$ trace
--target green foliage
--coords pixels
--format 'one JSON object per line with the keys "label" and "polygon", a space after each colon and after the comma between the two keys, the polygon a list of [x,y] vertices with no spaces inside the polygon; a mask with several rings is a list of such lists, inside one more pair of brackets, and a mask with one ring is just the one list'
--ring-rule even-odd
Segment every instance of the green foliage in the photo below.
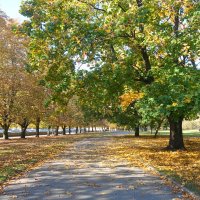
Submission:
{"label": "green foliage", "polygon": [[[77,92],[83,106],[91,116],[108,117],[113,116],[116,110],[120,108],[120,101],[119,97],[127,90],[141,92],[144,94],[144,98],[138,101],[136,107],[139,111],[144,123],[150,121],[171,116],[175,118],[185,118],[194,117],[199,109],[199,71],[197,68],[199,40],[199,3],[196,1],[190,1],[186,0],[180,1],[168,0],[164,1],[158,0],[154,1],[144,0],[130,1],[132,0],[125,0],[100,1],[95,0],[89,1],[73,0],[69,2],[65,1],[42,1],[30,0],[24,2],[21,9],[21,13],[30,18],[30,22],[25,22],[22,28],[30,37],[30,65],[34,68],[42,72],[49,87],[53,88],[57,98],[61,94]],[[78,72],[74,80],[75,71],[74,65],[90,63],[91,71]]]}
{"label": "green foliage", "polygon": [[168,117],[172,112],[176,117],[183,116],[187,119],[195,118],[199,112],[200,104],[200,71],[192,68],[184,68],[176,67],[174,68],[166,68],[161,70],[157,70],[156,74],[156,78],[154,83],[144,89],[144,93],[145,95],[143,99],[137,105],[142,115],[145,119],[150,120],[151,118],[162,117]]}

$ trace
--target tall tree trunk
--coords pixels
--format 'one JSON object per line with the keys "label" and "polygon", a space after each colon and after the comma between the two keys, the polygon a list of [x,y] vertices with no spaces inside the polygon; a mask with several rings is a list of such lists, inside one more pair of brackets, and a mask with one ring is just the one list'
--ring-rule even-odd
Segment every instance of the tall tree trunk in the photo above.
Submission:
{"label": "tall tree trunk", "polygon": [[94,127],[92,125],[92,132],[94,132]]}
{"label": "tall tree trunk", "polygon": [[140,136],[139,133],[140,132],[139,125],[138,125],[134,127],[135,135],[135,137],[139,137]]}
{"label": "tall tree trunk", "polygon": [[40,133],[40,129],[39,131],[40,127],[40,120],[41,122],[40,117],[37,117],[36,120],[36,137],[39,137]]}
{"label": "tall tree trunk", "polygon": [[79,127],[79,133],[82,133],[82,127]]}
{"label": "tall tree trunk", "polygon": [[84,133],[87,132],[86,127],[84,127]]}
{"label": "tall tree trunk", "polygon": [[168,119],[170,127],[170,135],[169,144],[167,148],[167,149],[172,150],[185,150],[184,142],[183,140],[183,136],[182,127],[183,117],[178,117],[178,119],[173,117],[173,115],[171,115]]}
{"label": "tall tree trunk", "polygon": [[51,132],[51,126],[49,125],[48,127],[47,136],[50,136]]}
{"label": "tall tree trunk", "polygon": [[18,125],[22,126],[21,127],[21,138],[24,139],[26,138],[26,131],[29,124],[28,119],[26,118],[24,118],[22,123]]}
{"label": "tall tree trunk", "polygon": [[156,130],[154,136],[156,138],[158,134],[159,128],[156,128]]}
{"label": "tall tree trunk", "polygon": [[151,134],[153,134],[153,125],[150,126]]}
{"label": "tall tree trunk", "polygon": [[3,138],[4,140],[8,140],[9,138],[8,132],[10,125],[5,124],[2,126],[3,130]]}
{"label": "tall tree trunk", "polygon": [[157,137],[158,131],[159,131],[161,126],[163,122],[163,120],[162,118],[159,122],[158,120],[158,125],[156,129],[155,136],[156,137]]}
{"label": "tall tree trunk", "polygon": [[69,134],[71,134],[71,126],[69,126]]}
{"label": "tall tree trunk", "polygon": [[64,126],[66,125],[62,126],[62,131],[63,129],[62,133],[63,131],[63,135],[66,135],[66,126]]}
{"label": "tall tree trunk", "polygon": [[8,131],[11,124],[11,120],[9,118],[9,114],[5,113],[4,114],[2,118],[2,122],[1,126],[3,129],[3,138],[4,140],[8,140],[9,138]]}
{"label": "tall tree trunk", "polygon": [[21,127],[21,139],[25,139],[26,137],[26,128],[25,127]]}
{"label": "tall tree trunk", "polygon": [[55,132],[55,136],[58,136],[59,134],[59,126],[56,126]]}
{"label": "tall tree trunk", "polygon": [[76,127],[76,134],[78,134],[78,127]]}

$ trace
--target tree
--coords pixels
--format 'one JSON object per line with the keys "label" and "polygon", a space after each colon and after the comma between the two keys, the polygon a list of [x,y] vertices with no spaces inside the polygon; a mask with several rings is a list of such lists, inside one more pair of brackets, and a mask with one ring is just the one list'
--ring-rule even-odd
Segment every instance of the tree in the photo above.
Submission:
{"label": "tree", "polygon": [[71,132],[71,127],[76,127],[81,125],[82,123],[83,125],[83,115],[82,110],[79,104],[78,98],[77,96],[73,96],[68,102],[65,109],[66,109],[66,113],[65,111],[64,113],[66,121],[65,122],[67,126],[68,124],[69,130],[69,135]]}
{"label": "tree", "polygon": [[[23,73],[23,77],[21,77],[21,87],[18,93],[17,94],[16,99],[14,103],[15,123],[19,124],[21,128],[21,138],[25,138],[26,136],[26,128],[27,130],[29,124],[31,123],[35,123],[35,119],[38,117],[40,118],[44,116],[44,113],[46,113],[46,109],[44,105],[44,98],[46,98],[46,92],[43,87],[39,85],[38,78],[36,75],[28,73],[24,68]],[[38,127],[38,131],[37,135],[39,133],[39,129]]]}
{"label": "tree", "polygon": [[200,89],[199,85],[200,81],[199,71],[195,70],[191,68],[182,68],[178,67],[167,72],[162,68],[162,76],[157,77],[155,82],[150,87],[146,88],[144,97],[139,103],[140,111],[145,119],[157,119],[159,122],[158,117],[163,118],[167,118],[170,126],[170,139],[168,149],[180,149],[184,148],[183,140],[182,135],[182,123],[183,119],[191,119],[197,117],[199,110],[199,106],[200,98],[199,100]]}
{"label": "tree", "polygon": [[21,77],[21,87],[16,96],[16,98],[13,104],[14,120],[14,122],[20,125],[21,129],[21,138],[23,138],[23,140],[26,136],[26,130],[31,121],[31,117],[32,113],[31,105],[32,99],[31,92],[33,85],[29,82],[33,83],[30,81],[32,77],[24,71],[23,74],[25,76]]}
{"label": "tree", "polygon": [[[29,60],[27,68],[30,72],[39,72],[42,82],[42,84],[51,90],[52,100],[55,101],[62,101],[62,99],[67,97],[71,97],[73,93],[73,76],[75,72],[75,68],[73,60],[71,56],[67,53],[68,49],[69,41],[67,38],[68,31],[65,30],[65,25],[61,24],[60,23],[56,16],[62,9],[59,4],[57,5],[59,9],[58,13],[54,16],[55,8],[54,6],[52,11],[51,6],[56,5],[51,1],[25,1],[22,5],[21,12],[25,15],[32,18],[35,22],[25,21],[23,28],[19,26],[19,30],[23,33],[27,33],[32,38],[30,41],[30,48],[36,52],[30,51],[29,56]],[[33,39],[37,34],[37,40]],[[38,13],[37,10],[39,8],[43,8],[38,10]],[[42,22],[44,19],[44,23]]]}
{"label": "tree", "polygon": [[[164,1],[158,0],[154,1],[142,0],[131,1],[131,0],[91,1],[73,0],[69,2],[62,1],[54,2],[50,1],[42,2],[33,0],[23,2],[21,12],[32,19],[23,26],[25,31],[32,36],[31,48],[32,46],[31,60],[42,68],[41,64],[48,60],[53,61],[49,55],[52,55],[53,49],[58,49],[59,55],[57,56],[58,62],[63,56],[68,60],[74,60],[78,63],[89,63],[94,68],[118,69],[125,81],[124,86],[128,86],[133,91],[138,92],[138,86],[140,86],[140,92],[144,94],[142,99],[146,104],[140,103],[140,99],[137,104],[141,113],[152,104],[152,116],[157,106],[163,107],[161,114],[167,118],[170,124],[170,136],[169,149],[184,149],[183,139],[181,125],[183,119],[190,115],[194,115],[199,106],[199,79],[199,71],[196,64],[198,53],[198,47],[199,43],[198,36],[198,13],[199,5],[197,1],[191,1],[185,0],[179,1],[168,0]],[[180,100],[186,101],[188,94],[191,98],[191,102],[182,104],[174,109],[172,105]],[[178,83],[179,87],[183,93],[174,94],[177,88],[176,83],[184,76],[188,77],[190,81],[185,80]],[[169,98],[174,100],[166,102],[166,94],[165,85],[170,91]],[[53,68],[47,64],[43,66],[48,71]],[[58,83],[66,83],[61,75]],[[108,74],[108,80],[112,80]],[[41,45],[41,42],[46,45]],[[155,93],[148,93],[152,91]]]}
{"label": "tree", "polygon": [[0,85],[1,83],[0,92],[0,122],[1,126],[4,130],[3,137],[4,139],[8,139],[8,130],[15,117],[14,109],[14,105],[22,87],[22,81],[24,74],[23,68],[26,56],[26,50],[24,46],[26,42],[25,38],[15,35],[12,31],[12,26],[14,23],[13,21],[0,17],[0,22],[1,26],[0,33]]}
{"label": "tree", "polygon": [[62,127],[63,133],[63,135],[66,135],[66,128],[68,125],[69,129],[69,135],[71,132],[71,127],[79,126],[83,124],[83,116],[82,111],[79,105],[77,96],[74,96],[69,99],[63,99],[62,102],[52,102],[48,105],[45,120],[46,124],[47,124],[52,127],[56,127],[56,135],[58,135],[58,128],[61,127]]}
{"label": "tree", "polygon": [[40,124],[42,119],[45,115],[46,109],[47,109],[45,105],[45,101],[48,100],[49,96],[49,90],[42,85],[41,86],[39,79],[40,81],[40,75],[39,77],[37,73],[36,74],[34,77],[35,83],[34,88],[33,86],[31,90],[33,96],[32,103],[32,120],[35,125],[36,129],[36,137],[39,137],[40,131]]}

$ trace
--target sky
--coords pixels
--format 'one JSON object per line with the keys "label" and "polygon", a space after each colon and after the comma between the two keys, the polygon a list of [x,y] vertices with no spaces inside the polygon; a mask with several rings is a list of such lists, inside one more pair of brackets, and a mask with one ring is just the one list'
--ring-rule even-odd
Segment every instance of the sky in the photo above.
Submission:
{"label": "sky", "polygon": [[21,2],[23,1],[21,0],[0,0],[0,9],[6,13],[9,17],[19,20],[21,22],[25,19],[19,12]]}

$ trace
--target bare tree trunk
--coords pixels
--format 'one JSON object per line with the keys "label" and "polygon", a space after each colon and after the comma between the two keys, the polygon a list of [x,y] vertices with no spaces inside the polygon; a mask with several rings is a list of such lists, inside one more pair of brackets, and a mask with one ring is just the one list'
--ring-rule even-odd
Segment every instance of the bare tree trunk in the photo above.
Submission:
{"label": "bare tree trunk", "polygon": [[157,137],[158,131],[159,131],[162,124],[163,120],[160,120],[158,123],[157,129],[156,127],[155,137]]}
{"label": "bare tree trunk", "polygon": [[26,137],[26,131],[29,124],[28,119],[26,118],[24,118],[22,123],[18,125],[22,126],[21,127],[21,139],[25,139]]}
{"label": "bare tree trunk", "polygon": [[63,127],[62,125],[63,135],[66,135],[66,126],[64,125]]}
{"label": "bare tree trunk", "polygon": [[21,139],[25,139],[26,137],[26,128],[25,127],[21,127]]}
{"label": "bare tree trunk", "polygon": [[40,133],[40,129],[39,131],[40,127],[40,120],[41,122],[40,117],[37,117],[36,120],[36,137],[39,137]]}
{"label": "bare tree trunk", "polygon": [[79,133],[82,133],[82,127],[79,127]]}
{"label": "bare tree trunk", "polygon": [[48,129],[47,136],[50,136],[51,132],[51,126],[49,124]]}
{"label": "bare tree trunk", "polygon": [[183,140],[183,136],[182,127],[183,117],[174,118],[174,117],[172,114],[168,119],[170,126],[170,133],[169,146],[168,144],[167,149],[172,150],[185,150],[184,142]]}
{"label": "bare tree trunk", "polygon": [[160,128],[156,128],[155,134],[154,137],[156,138],[158,134],[158,132]]}
{"label": "bare tree trunk", "polygon": [[3,130],[3,138],[4,140],[8,140],[9,138],[8,132],[10,125],[5,124],[2,126]]}
{"label": "bare tree trunk", "polygon": [[153,128],[154,127],[150,126],[151,132],[152,135],[153,133]]}
{"label": "bare tree trunk", "polygon": [[71,126],[69,126],[69,134],[71,134]]}
{"label": "bare tree trunk", "polygon": [[76,134],[78,134],[78,127],[76,127]]}
{"label": "bare tree trunk", "polygon": [[9,136],[8,131],[11,124],[11,120],[9,119],[9,115],[5,113],[3,117],[2,118],[2,122],[1,126],[3,129],[3,138],[4,140],[8,140],[9,138]]}
{"label": "bare tree trunk", "polygon": [[138,125],[134,127],[135,133],[135,137],[139,137],[140,135],[139,134],[140,128],[139,130],[139,125]]}
{"label": "bare tree trunk", "polygon": [[56,126],[55,132],[55,136],[58,136],[59,134],[59,126]]}

